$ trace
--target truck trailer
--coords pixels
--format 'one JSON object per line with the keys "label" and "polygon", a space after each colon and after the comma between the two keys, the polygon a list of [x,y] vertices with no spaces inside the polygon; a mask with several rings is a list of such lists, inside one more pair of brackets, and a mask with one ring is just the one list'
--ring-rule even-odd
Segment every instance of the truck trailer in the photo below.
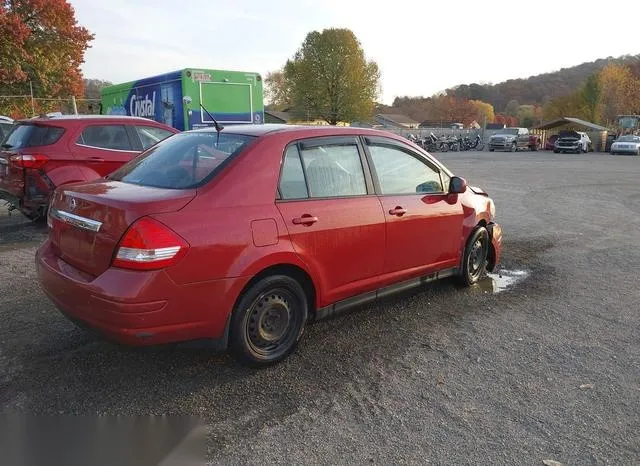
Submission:
{"label": "truck trailer", "polygon": [[101,90],[100,114],[137,116],[151,119],[168,125],[182,131],[212,126],[214,123],[209,114],[220,124],[260,124],[264,122],[263,83],[259,73],[249,72],[188,68],[126,83],[108,86]]}

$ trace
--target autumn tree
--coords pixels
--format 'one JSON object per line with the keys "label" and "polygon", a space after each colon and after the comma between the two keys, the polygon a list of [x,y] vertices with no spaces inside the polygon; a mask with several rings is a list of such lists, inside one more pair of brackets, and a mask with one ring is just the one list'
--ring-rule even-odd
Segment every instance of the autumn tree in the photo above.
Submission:
{"label": "autumn tree", "polygon": [[[86,29],[78,25],[73,8],[66,0],[0,0],[0,95],[26,95],[30,93],[30,82],[36,97],[66,99],[73,95],[80,97],[83,93],[83,84],[80,66],[83,62],[85,52],[94,36]],[[0,114],[8,114],[19,117],[32,113],[29,99],[17,100],[0,99]],[[37,111],[48,111],[50,107],[44,103],[40,103]]]}
{"label": "autumn tree", "polygon": [[626,114],[635,114],[640,113],[640,77],[636,77],[628,66],[613,64],[607,66],[600,72],[599,77],[600,94],[599,95],[598,110],[604,123],[608,125],[614,122],[617,115]]}
{"label": "autumn tree", "polygon": [[476,112],[475,120],[482,126],[486,120],[486,123],[493,123],[495,118],[495,113],[494,108],[491,104],[478,100],[470,100],[470,102],[473,106]]}
{"label": "autumn tree", "polygon": [[367,60],[359,42],[353,32],[347,29],[326,29],[321,32],[315,31],[309,33],[300,48],[292,59],[288,60],[284,68],[284,77],[294,109],[300,115],[310,115],[321,118],[334,125],[341,121],[351,121],[370,117],[375,107],[375,99],[379,92],[380,73],[376,63]]}

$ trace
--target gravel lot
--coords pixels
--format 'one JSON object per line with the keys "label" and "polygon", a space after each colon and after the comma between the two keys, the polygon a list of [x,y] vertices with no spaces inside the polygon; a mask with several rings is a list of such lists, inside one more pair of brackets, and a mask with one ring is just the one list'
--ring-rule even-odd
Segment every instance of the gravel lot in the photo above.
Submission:
{"label": "gravel lot", "polygon": [[258,371],[242,368],[223,356],[200,350],[140,350],[123,348],[88,337],[60,315],[38,289],[33,266],[34,251],[44,237],[44,231],[0,210],[0,407],[34,413],[167,414],[195,414],[203,416],[209,426],[208,459],[215,464],[245,463],[488,464],[541,464],[548,458],[566,464],[640,464],[640,294],[637,282],[640,259],[640,158],[623,156],[469,152],[438,155],[453,171],[488,191],[497,203],[498,217],[505,231],[504,272],[526,270],[506,291],[494,294],[490,280],[472,289],[461,289],[450,280],[311,326],[297,352],[280,366]]}

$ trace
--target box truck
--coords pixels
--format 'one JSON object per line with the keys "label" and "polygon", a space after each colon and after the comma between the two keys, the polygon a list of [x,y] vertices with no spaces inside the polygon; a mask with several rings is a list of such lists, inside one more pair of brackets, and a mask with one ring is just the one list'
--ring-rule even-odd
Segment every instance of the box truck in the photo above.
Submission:
{"label": "box truck", "polygon": [[[189,68],[161,75],[106,87],[101,90],[100,114],[140,116],[164,123],[181,131],[212,126],[213,122],[210,115],[222,125],[237,124],[260,124],[264,122],[263,83],[259,73],[251,72]],[[201,104],[205,107],[206,111],[202,109]]]}

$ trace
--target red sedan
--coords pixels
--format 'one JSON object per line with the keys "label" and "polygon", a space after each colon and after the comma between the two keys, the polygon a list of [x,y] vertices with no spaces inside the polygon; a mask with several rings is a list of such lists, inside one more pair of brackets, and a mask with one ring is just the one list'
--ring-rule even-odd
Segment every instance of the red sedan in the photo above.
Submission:
{"label": "red sedan", "polygon": [[280,361],[293,351],[307,322],[441,277],[456,276],[468,286],[477,282],[486,269],[493,270],[500,259],[502,233],[494,221],[495,203],[480,189],[470,187],[425,151],[405,139],[386,132],[352,128],[255,125],[193,131],[177,134],[158,144],[104,179],[72,185],[56,190],[49,212],[49,237],[36,254],[40,285],[60,311],[76,322],[114,340],[134,346],[205,339],[230,352],[243,363],[258,366]]}

